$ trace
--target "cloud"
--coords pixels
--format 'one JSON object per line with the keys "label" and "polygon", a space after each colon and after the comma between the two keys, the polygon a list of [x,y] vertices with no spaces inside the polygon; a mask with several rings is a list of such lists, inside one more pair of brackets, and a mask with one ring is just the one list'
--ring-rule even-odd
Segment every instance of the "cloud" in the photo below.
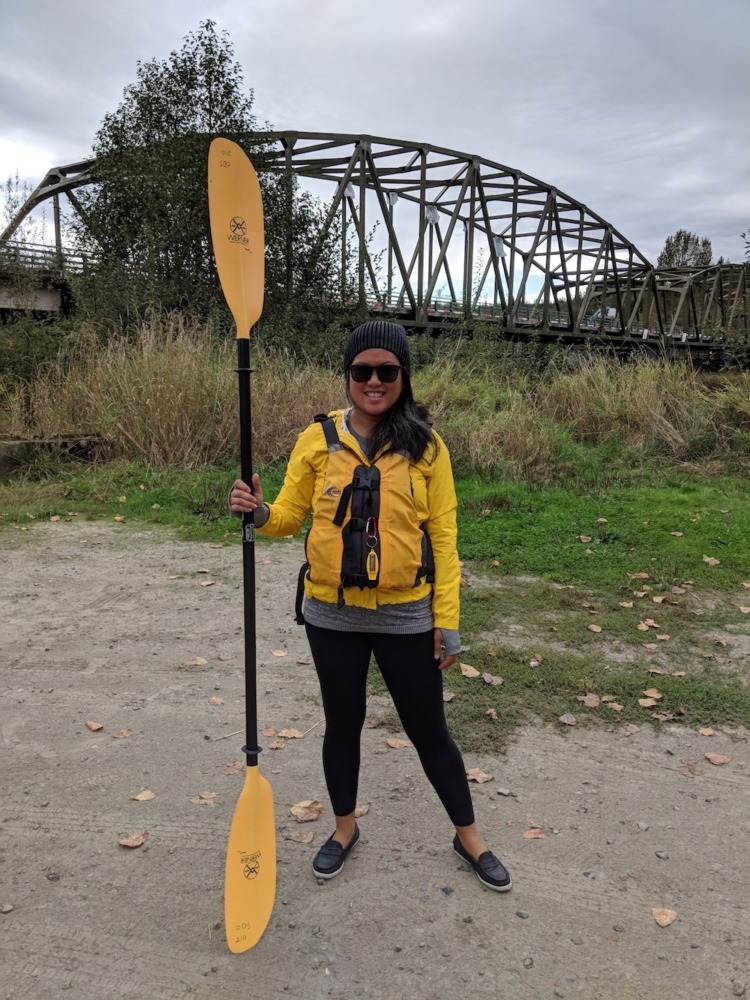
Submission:
{"label": "cloud", "polygon": [[[366,133],[445,146],[500,162],[554,185],[612,223],[653,260],[673,230],[682,226],[712,238],[715,254],[739,260],[743,251],[739,233],[750,225],[750,118],[745,110],[750,77],[746,40],[750,35],[750,4],[745,0],[629,0],[628,4],[591,0],[474,0],[470,3],[447,0],[330,0],[318,5],[305,0],[215,0],[209,13],[199,0],[110,0],[106,3],[72,0],[62,7],[52,0],[25,0],[5,22],[0,47],[0,86],[7,97],[0,112],[0,178],[36,162],[35,181],[54,163],[86,156],[103,115],[117,107],[124,87],[135,80],[137,60],[165,59],[207,15],[228,32],[249,87],[254,88],[256,114],[280,129]],[[29,151],[15,162],[13,150]]]}

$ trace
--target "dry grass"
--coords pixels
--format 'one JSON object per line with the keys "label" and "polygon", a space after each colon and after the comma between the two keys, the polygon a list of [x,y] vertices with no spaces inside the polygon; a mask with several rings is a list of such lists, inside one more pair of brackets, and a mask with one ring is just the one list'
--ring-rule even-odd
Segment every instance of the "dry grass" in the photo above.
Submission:
{"label": "dry grass", "polygon": [[[430,408],[460,472],[481,472],[544,483],[587,462],[602,461],[595,449],[608,449],[622,464],[635,466],[648,454],[679,463],[706,463],[750,456],[750,373],[708,381],[684,365],[645,362],[623,365],[595,358],[573,371],[562,361],[541,371],[514,359],[467,358],[449,350],[419,369],[414,376],[415,395]],[[111,338],[105,348],[83,348],[37,376],[32,384],[17,386],[0,396],[0,432],[25,438],[84,433],[107,437],[118,454],[141,457],[154,465],[207,466],[236,457],[238,432],[234,341],[217,345],[205,329],[174,316],[144,324],[134,338]],[[266,348],[254,357],[253,402],[254,458],[262,463],[287,455],[298,432],[317,413],[343,404],[344,396],[340,373],[299,360],[290,352]]]}

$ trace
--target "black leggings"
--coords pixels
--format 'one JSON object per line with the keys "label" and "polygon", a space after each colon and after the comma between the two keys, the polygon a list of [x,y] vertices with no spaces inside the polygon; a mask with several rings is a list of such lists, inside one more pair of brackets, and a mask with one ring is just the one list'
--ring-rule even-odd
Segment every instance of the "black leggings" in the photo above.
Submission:
{"label": "black leggings", "polygon": [[360,736],[366,712],[366,682],[371,653],[375,657],[407,735],[416,749],[425,772],[455,826],[468,826],[474,822],[474,812],[463,760],[446,724],[442,694],[442,674],[433,655],[433,631],[404,635],[336,631],[306,624],[307,635],[320,682],[326,725],[323,747],[323,765],[328,790],[335,816],[346,816],[355,810],[360,762]]}

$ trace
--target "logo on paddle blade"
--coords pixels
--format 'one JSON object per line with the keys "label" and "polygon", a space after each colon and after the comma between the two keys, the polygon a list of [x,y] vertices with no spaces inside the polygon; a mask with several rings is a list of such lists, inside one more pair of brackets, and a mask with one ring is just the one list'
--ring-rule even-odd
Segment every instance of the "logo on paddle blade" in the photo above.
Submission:
{"label": "logo on paddle blade", "polygon": [[260,872],[260,851],[252,855],[245,855],[241,856],[241,862],[243,865],[243,874],[246,879],[251,880],[256,878]]}
{"label": "logo on paddle blade", "polygon": [[246,235],[247,231],[247,225],[244,219],[239,216],[235,216],[230,221],[229,226],[230,232],[227,238],[230,242],[248,244],[249,240]]}

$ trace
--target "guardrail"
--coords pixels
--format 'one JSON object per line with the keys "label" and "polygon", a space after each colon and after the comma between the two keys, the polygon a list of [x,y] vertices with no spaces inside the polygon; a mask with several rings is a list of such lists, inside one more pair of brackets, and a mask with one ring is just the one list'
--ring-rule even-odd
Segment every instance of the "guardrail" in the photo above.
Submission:
{"label": "guardrail", "polygon": [[15,241],[8,241],[0,246],[0,270],[12,271],[27,270],[43,271],[63,276],[66,273],[80,273],[95,262],[91,255],[66,247],[57,248],[47,245]]}

